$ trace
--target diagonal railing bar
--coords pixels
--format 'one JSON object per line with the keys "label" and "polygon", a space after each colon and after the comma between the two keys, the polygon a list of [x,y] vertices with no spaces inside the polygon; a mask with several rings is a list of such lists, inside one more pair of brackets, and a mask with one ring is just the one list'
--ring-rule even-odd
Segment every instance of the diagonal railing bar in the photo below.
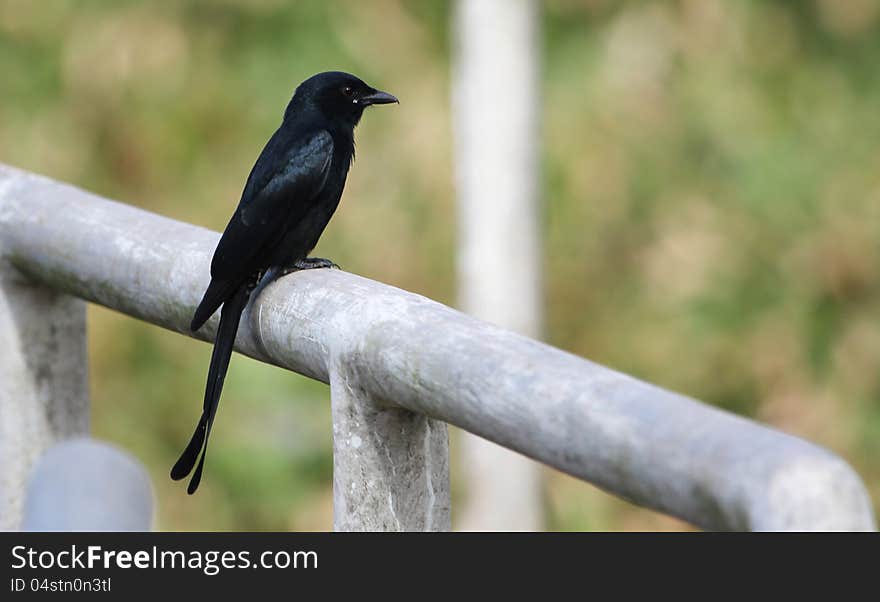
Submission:
{"label": "diagonal railing bar", "polygon": [[[861,480],[848,464],[821,447],[467,316],[421,296],[335,269],[293,273],[266,287],[245,314],[236,344],[237,351],[330,384],[334,425],[334,518],[336,529],[444,530],[449,528],[448,456],[445,423],[456,425],[635,502],[713,530],[873,530],[873,509]],[[211,340],[217,317],[195,336],[186,328],[208,279],[208,265],[219,234],[105,199],[64,184],[7,167],[0,167],[0,250],[5,261],[32,281],[58,292],[94,302],[182,334]]]}

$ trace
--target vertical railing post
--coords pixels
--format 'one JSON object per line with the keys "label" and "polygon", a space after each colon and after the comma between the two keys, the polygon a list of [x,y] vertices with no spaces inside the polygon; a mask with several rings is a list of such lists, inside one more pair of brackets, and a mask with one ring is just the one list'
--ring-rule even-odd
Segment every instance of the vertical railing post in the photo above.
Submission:
{"label": "vertical railing post", "polygon": [[358,385],[357,377],[340,364],[330,368],[331,406],[333,425],[333,445],[334,529],[339,531],[450,531],[450,504],[447,425],[411,411],[385,405]]}
{"label": "vertical railing post", "polygon": [[86,346],[86,304],[82,301],[28,281],[0,255],[0,388],[0,530],[14,530],[20,528],[27,481],[32,467],[43,451],[60,439],[89,433],[88,380]]}

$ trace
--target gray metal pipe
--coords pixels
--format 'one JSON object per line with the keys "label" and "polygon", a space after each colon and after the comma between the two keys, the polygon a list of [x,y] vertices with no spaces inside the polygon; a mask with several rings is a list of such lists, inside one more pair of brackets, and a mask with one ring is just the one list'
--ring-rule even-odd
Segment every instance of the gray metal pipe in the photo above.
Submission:
{"label": "gray metal pipe", "polygon": [[[338,270],[317,270],[291,274],[265,288],[246,314],[235,347],[244,354],[328,382],[336,366],[345,366],[346,383],[356,383],[372,400],[454,424],[638,503],[710,529],[757,530],[873,530],[873,511],[862,481],[846,462],[816,445],[644,382],[465,315],[426,298]],[[208,265],[219,234],[97,197],[75,188],[9,168],[0,168],[0,243],[4,255],[24,273],[43,284],[187,335],[187,324],[208,280]],[[197,337],[210,340],[216,326],[216,317]],[[448,499],[433,503],[448,506]]]}

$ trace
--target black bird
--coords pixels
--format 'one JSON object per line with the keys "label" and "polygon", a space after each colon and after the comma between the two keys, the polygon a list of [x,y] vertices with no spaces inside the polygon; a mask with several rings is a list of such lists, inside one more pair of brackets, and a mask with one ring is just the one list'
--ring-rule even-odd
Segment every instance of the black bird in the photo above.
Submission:
{"label": "black bird", "polygon": [[335,266],[330,260],[308,257],[338,205],[354,154],[354,130],[367,106],[399,102],[394,96],[371,87],[355,76],[341,72],[325,72],[313,76],[299,85],[285,111],[281,125],[271,137],[251,170],[238,205],[216,248],[211,265],[211,281],[193,317],[191,329],[196,332],[222,304],[221,316],[209,369],[202,415],[188,445],[171,471],[171,479],[179,480],[191,473],[201,452],[201,457],[188,487],[188,494],[195,493],[201,478],[210,432],[219,401],[241,315],[254,289],[260,281],[288,271]]}

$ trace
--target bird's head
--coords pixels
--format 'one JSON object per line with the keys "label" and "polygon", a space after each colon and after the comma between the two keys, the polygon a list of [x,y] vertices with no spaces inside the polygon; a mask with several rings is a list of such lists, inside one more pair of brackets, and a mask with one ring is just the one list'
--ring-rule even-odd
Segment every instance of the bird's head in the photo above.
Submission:
{"label": "bird's head", "polygon": [[301,111],[316,110],[329,119],[349,124],[353,127],[357,124],[365,108],[372,105],[394,103],[400,102],[395,96],[371,87],[355,76],[344,72],[323,72],[309,78],[299,85],[285,113],[285,120],[294,116]]}

